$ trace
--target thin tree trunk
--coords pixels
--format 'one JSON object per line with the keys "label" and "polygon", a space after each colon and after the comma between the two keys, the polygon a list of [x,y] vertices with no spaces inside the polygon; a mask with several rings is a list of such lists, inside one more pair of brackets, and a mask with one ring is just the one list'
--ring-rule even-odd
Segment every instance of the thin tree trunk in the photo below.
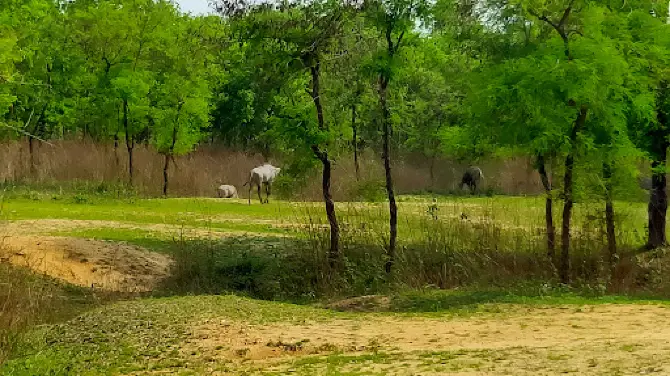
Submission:
{"label": "thin tree trunk", "polygon": [[360,182],[360,169],[358,151],[359,146],[358,143],[357,131],[356,116],[356,105],[352,103],[352,126],[353,136],[352,142],[354,157],[355,168],[356,180]]}
{"label": "thin tree trunk", "polygon": [[114,150],[115,164],[115,168],[118,168],[120,164],[120,161],[118,153],[119,141],[118,133],[117,131],[114,135]]}
{"label": "thin tree trunk", "polygon": [[36,172],[36,164],[34,154],[34,139],[32,136],[28,136],[29,156],[30,170],[30,174],[31,178],[35,178]]}
{"label": "thin tree trunk", "polygon": [[379,82],[380,105],[382,110],[383,132],[383,146],[382,155],[384,163],[386,186],[389,202],[389,209],[390,217],[389,222],[390,226],[389,241],[387,252],[387,261],[385,267],[385,272],[390,273],[395,262],[395,257],[397,234],[397,205],[395,199],[391,164],[390,147],[391,125],[390,112],[388,106],[387,100],[388,78],[381,76]]}
{"label": "thin tree trunk", "polygon": [[667,244],[666,233],[666,217],[668,206],[668,199],[666,187],[667,183],[665,167],[667,158],[667,145],[663,150],[658,159],[652,161],[652,184],[648,206],[648,238],[646,246],[647,249],[654,249]]}
{"label": "thin tree trunk", "polygon": [[128,159],[129,185],[133,187],[133,160],[134,142],[133,138],[129,133],[128,107],[128,103],[125,98],[123,101],[123,120],[125,136],[126,145],[128,154]]}
{"label": "thin tree trunk", "polygon": [[120,160],[118,152],[119,144],[119,132],[121,121],[120,109],[117,106],[117,126],[116,130],[114,134],[114,147],[115,169],[115,173],[118,173],[118,169],[120,165]]}
{"label": "thin tree trunk", "polygon": [[[654,249],[667,244],[666,231],[666,217],[668,205],[668,199],[666,187],[667,183],[666,176],[667,152],[670,145],[670,140],[668,140],[667,130],[670,123],[667,112],[660,109],[657,112],[657,117],[658,123],[661,127],[651,132],[648,136],[652,143],[650,150],[652,158],[652,184],[648,206],[648,237],[646,247],[648,249]],[[659,97],[657,101],[663,102],[668,94],[667,82],[663,82],[659,89]]]}
{"label": "thin tree trunk", "polygon": [[430,181],[431,187],[431,191],[435,185],[435,179],[434,168],[436,159],[436,155],[434,153],[431,157],[429,169]]}
{"label": "thin tree trunk", "polygon": [[36,137],[42,137],[42,125],[44,116],[46,112],[47,104],[45,103],[38,117],[34,123],[35,125],[32,130],[28,137],[29,151],[30,173],[31,178],[36,178],[37,172],[37,160],[35,150]]}
{"label": "thin tree trunk", "polygon": [[[328,257],[329,263],[331,267],[335,267],[340,259],[339,244],[339,226],[335,210],[335,207],[331,192],[331,172],[332,168],[327,151],[322,150],[318,145],[312,145],[311,147],[316,157],[321,161],[323,166],[322,175],[322,190],[326,212],[330,227],[330,247]],[[310,68],[312,82],[312,87],[311,96],[316,107],[318,124],[321,130],[326,130],[322,105],[320,99],[320,62],[317,60],[316,64]]]}
{"label": "thin tree trunk", "polygon": [[184,102],[180,102],[177,109],[177,113],[173,124],[173,128],[171,144],[169,149],[167,153],[165,153],[165,157],[163,173],[164,182],[163,183],[163,196],[167,196],[168,190],[169,177],[168,173],[169,167],[169,161],[174,158],[174,151],[177,139],[178,132],[178,128],[177,128],[183,103]]}
{"label": "thin tree trunk", "polygon": [[617,259],[617,249],[615,228],[614,215],[615,215],[613,202],[612,181],[612,168],[611,164],[607,162],[603,164],[603,177],[605,181],[605,205],[606,227],[608,251],[610,270],[613,272]]}
{"label": "thin tree trunk", "polygon": [[163,196],[167,197],[168,187],[169,176],[168,175],[169,164],[170,156],[168,153],[165,153],[164,156],[163,178]]}
{"label": "thin tree trunk", "polygon": [[543,154],[537,155],[537,167],[545,192],[546,197],[545,200],[545,221],[547,245],[547,254],[549,259],[553,261],[555,257],[555,229],[553,221],[553,199],[551,182],[546,171],[546,162]]}
{"label": "thin tree trunk", "polygon": [[570,247],[570,234],[571,218],[574,201],[573,192],[573,180],[574,160],[577,149],[577,138],[579,133],[584,127],[588,110],[585,106],[580,106],[579,113],[571,132],[570,137],[571,149],[565,160],[564,185],[564,189],[563,193],[564,199],[564,205],[562,218],[561,251],[559,270],[559,275],[561,282],[566,284],[570,282],[570,257],[569,253]]}

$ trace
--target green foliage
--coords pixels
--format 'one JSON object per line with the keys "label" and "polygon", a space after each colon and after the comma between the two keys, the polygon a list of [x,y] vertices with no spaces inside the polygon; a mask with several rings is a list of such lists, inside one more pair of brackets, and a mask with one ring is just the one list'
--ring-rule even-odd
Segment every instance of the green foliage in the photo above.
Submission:
{"label": "green foliage", "polygon": [[352,200],[367,202],[382,202],[386,199],[386,195],[385,186],[383,181],[369,180],[371,181],[364,181],[360,182],[353,186],[349,195]]}

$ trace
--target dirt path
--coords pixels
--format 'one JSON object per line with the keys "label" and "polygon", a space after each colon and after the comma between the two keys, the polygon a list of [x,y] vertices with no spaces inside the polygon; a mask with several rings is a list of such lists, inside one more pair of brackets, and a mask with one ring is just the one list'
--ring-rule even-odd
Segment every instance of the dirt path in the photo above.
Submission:
{"label": "dirt path", "polygon": [[[462,374],[466,375],[551,375],[569,373],[580,375],[595,375],[670,374],[670,308],[650,305],[603,305],[578,308],[510,308],[511,313],[503,315],[485,314],[467,318],[422,318],[366,316],[364,320],[339,320],[291,325],[250,326],[227,324],[205,324],[194,332],[194,337],[186,347],[215,358],[235,359],[261,363],[264,369],[283,372],[295,367],[295,357],[321,357],[333,353],[355,354],[380,353],[387,354],[380,361],[350,362],[337,366],[339,371],[366,374],[411,375]],[[325,358],[321,362],[316,358],[302,364],[314,363],[313,374],[322,374],[329,365]]]}
{"label": "dirt path", "polygon": [[33,236],[14,235],[2,238],[0,250],[0,260],[32,269],[50,276],[81,286],[98,288],[110,291],[120,291],[127,292],[152,290],[158,282],[168,275],[171,259],[167,256],[141,248],[117,243],[67,237]]}

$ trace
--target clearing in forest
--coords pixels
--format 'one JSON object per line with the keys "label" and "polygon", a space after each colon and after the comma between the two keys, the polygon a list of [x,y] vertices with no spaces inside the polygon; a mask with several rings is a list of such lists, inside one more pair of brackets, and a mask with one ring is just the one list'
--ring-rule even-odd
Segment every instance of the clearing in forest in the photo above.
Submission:
{"label": "clearing in forest", "polygon": [[[286,374],[311,375],[557,375],[561,374],[596,375],[670,374],[670,307],[659,303],[638,304],[611,298],[593,299],[533,296],[529,297],[428,291],[417,293],[409,300],[402,294],[340,300],[324,306],[330,309],[237,297],[232,295],[149,298],[113,302],[98,306],[64,323],[46,326],[28,333],[18,354],[0,367],[0,374],[18,375],[55,374],[108,374],[131,375],[168,374],[227,375]],[[271,261],[290,243],[281,243],[305,236],[298,231],[311,218],[319,226],[320,205],[276,202],[269,205],[248,205],[241,201],[190,199],[102,201],[89,205],[66,202],[8,200],[4,209],[9,220],[3,227],[2,259],[75,285],[120,292],[150,292],[169,277],[182,244],[217,245],[218,256],[234,255],[214,262],[223,262],[221,273],[235,272],[242,265],[252,271],[258,266],[248,255],[267,255]],[[542,200],[515,198],[441,200],[431,212],[431,202],[407,199],[401,203],[405,224],[414,232],[413,224],[454,221],[464,228],[490,226],[498,231],[527,231],[530,236],[539,236],[528,228],[541,225]],[[344,230],[375,233],[386,221],[374,213],[385,210],[382,204],[342,203]],[[626,230],[637,232],[635,218],[645,215],[643,205],[630,205]],[[252,280],[230,280],[231,284],[264,282],[266,289],[278,288],[262,274]],[[582,230],[589,223],[586,213],[577,225]],[[300,271],[281,271],[288,278]],[[216,274],[216,279],[233,278],[227,274]],[[400,234],[411,241],[413,235],[409,231]],[[224,269],[229,261],[241,262]]]}

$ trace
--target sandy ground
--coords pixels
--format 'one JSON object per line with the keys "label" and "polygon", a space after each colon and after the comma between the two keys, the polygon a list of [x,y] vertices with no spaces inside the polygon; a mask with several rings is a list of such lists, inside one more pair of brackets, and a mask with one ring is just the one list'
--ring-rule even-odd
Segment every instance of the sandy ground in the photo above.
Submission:
{"label": "sandy ground", "polygon": [[30,268],[50,276],[64,280],[77,285],[113,291],[131,292],[152,290],[160,280],[168,275],[171,259],[167,256],[136,247],[117,243],[78,238],[22,235],[14,235],[1,238],[0,261]]}
{"label": "sandy ground", "polygon": [[[510,312],[502,315],[482,314],[467,318],[450,317],[436,318],[368,316],[363,320],[338,320],[297,325],[280,324],[264,326],[254,326],[229,323],[206,323],[196,330],[193,337],[185,347],[216,358],[237,359],[245,363],[260,363],[266,371],[289,372],[296,358],[324,356],[331,353],[357,354],[382,352],[391,356],[390,360],[346,363],[337,367],[340,372],[355,371],[364,374],[417,375],[455,374],[472,375],[555,375],[567,373],[579,375],[609,375],[670,374],[670,308],[651,305],[600,305],[596,306],[559,308],[555,307],[521,308],[510,307]],[[317,365],[313,374],[326,374]],[[325,359],[321,366],[327,367]]]}

